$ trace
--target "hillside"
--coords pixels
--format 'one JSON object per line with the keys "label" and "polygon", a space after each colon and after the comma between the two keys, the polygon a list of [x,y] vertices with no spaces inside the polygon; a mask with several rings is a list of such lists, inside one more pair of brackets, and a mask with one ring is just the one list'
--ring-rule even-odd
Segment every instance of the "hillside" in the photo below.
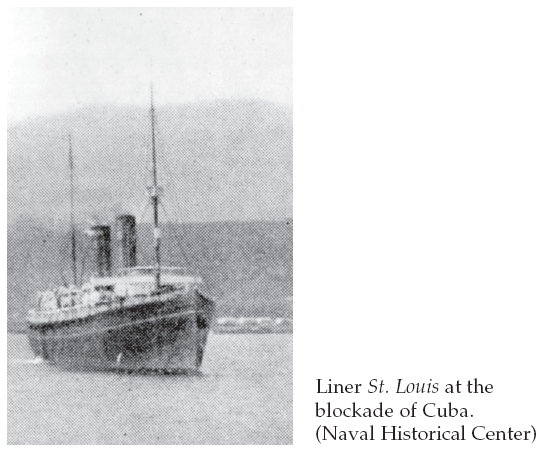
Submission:
{"label": "hillside", "polygon": [[[292,317],[292,220],[279,222],[230,222],[167,224],[163,226],[163,265],[187,265],[186,261],[202,275],[207,285],[206,290],[218,300],[218,316],[259,316]],[[61,232],[52,230],[36,223],[25,221],[8,227],[7,286],[8,318],[21,318],[30,307],[38,290],[44,290],[70,281],[70,255],[68,231]],[[138,228],[138,263],[147,264],[152,263],[151,252],[152,229],[150,225],[144,224]],[[91,259],[87,238],[84,234],[78,234],[79,252],[79,268],[85,267],[84,278],[90,271]]]}
{"label": "hillside", "polygon": [[[292,217],[292,108],[254,100],[238,100],[179,105],[157,106],[156,113],[159,180],[165,187],[165,202],[172,207],[172,220],[187,222],[277,220]],[[83,108],[66,114],[30,119],[8,128],[8,222],[13,223],[17,218],[28,217],[60,226],[68,218],[69,202],[68,144],[67,135],[72,133],[76,181],[76,199],[79,220],[104,220],[123,210],[141,214],[150,173],[150,126],[148,109],[139,107],[107,105]]]}
{"label": "hillside", "polygon": [[[219,299],[219,315],[260,315],[291,316],[292,310],[292,227],[292,208],[292,108],[254,100],[237,100],[178,105],[163,105],[156,108],[158,166],[159,180],[165,191],[164,202],[168,211],[161,217],[170,223],[165,229],[164,262],[176,265],[182,264],[175,236],[180,236],[188,260],[206,279],[211,293]],[[59,285],[69,274],[67,229],[69,210],[68,134],[72,135],[75,172],[76,221],[81,232],[92,223],[108,223],[119,213],[135,213],[140,224],[140,263],[148,260],[150,209],[144,209],[146,202],[145,188],[150,179],[150,123],[148,110],[140,107],[103,105],[83,108],[69,113],[29,119],[8,128],[7,158],[8,218],[8,317],[17,319],[27,310],[36,291]],[[85,239],[80,232],[78,240],[82,245]]]}

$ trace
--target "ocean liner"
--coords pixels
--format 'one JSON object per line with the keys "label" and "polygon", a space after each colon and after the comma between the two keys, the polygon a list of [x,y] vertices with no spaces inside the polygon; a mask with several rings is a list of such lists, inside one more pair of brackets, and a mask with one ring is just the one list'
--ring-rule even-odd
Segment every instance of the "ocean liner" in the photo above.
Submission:
{"label": "ocean liner", "polygon": [[197,372],[201,365],[215,307],[214,301],[202,292],[202,279],[182,267],[168,267],[161,265],[159,213],[161,190],[157,181],[157,154],[155,144],[155,111],[151,92],[150,122],[151,126],[152,184],[148,191],[153,210],[154,232],[154,266],[136,266],[136,221],[134,216],[124,215],[117,217],[115,225],[116,251],[122,266],[115,273],[111,273],[112,235],[110,226],[99,225],[91,227],[88,232],[91,239],[96,273],[86,284],[76,287],[76,240],[74,214],[73,162],[71,140],[69,145],[71,216],[71,244],[73,285],[39,293],[36,307],[29,311],[27,319],[28,338],[32,349],[36,356],[49,363],[78,370],[112,370],[142,372],[183,373]]}

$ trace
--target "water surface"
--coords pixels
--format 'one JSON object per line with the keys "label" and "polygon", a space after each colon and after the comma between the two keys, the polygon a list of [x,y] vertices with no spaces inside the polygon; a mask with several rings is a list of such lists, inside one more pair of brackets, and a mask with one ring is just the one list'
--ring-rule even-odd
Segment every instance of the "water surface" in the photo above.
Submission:
{"label": "water surface", "polygon": [[231,335],[210,335],[202,370],[202,376],[168,376],[70,372],[36,361],[24,335],[9,334],[8,342],[7,384],[8,444],[292,444],[292,334]]}

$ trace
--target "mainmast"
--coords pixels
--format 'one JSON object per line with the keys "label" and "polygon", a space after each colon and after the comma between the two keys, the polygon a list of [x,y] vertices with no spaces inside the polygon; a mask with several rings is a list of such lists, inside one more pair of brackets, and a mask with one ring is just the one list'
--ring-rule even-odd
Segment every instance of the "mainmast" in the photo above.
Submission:
{"label": "mainmast", "polygon": [[160,287],[160,232],[158,214],[158,209],[160,193],[160,190],[157,183],[157,170],[155,136],[155,112],[153,98],[153,90],[151,84],[151,105],[150,114],[151,118],[152,146],[152,170],[153,184],[148,191],[153,205],[154,223],[154,237],[155,259],[155,288],[157,291]]}
{"label": "mainmast", "polygon": [[72,139],[72,135],[70,134],[68,135],[69,147],[69,157],[70,179],[70,213],[71,235],[71,248],[72,270],[72,276],[73,284],[77,286],[77,266],[76,243],[75,218],[74,215],[74,164],[73,160]]}

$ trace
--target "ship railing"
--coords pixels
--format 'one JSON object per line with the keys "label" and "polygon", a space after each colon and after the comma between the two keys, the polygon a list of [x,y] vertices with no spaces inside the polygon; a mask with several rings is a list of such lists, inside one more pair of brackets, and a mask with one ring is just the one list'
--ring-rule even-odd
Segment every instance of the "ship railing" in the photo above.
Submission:
{"label": "ship railing", "polygon": [[[51,310],[32,310],[28,312],[27,320],[32,323],[44,323],[66,321],[74,320],[89,317],[104,312],[116,310],[131,306],[142,305],[148,303],[155,302],[157,294],[151,294],[149,295],[139,295],[123,297],[121,296],[114,296],[106,298],[95,304],[81,304],[59,308]],[[173,292],[166,292],[160,295],[165,302],[169,294],[172,295]]]}
{"label": "ship railing", "polygon": [[115,307],[113,303],[110,305],[105,304],[97,305],[78,305],[71,307],[62,308],[46,311],[30,311],[28,315],[28,320],[31,322],[53,322],[75,320],[75,319],[88,317],[96,314],[110,310]]}
{"label": "ship railing", "polygon": [[[139,276],[154,275],[156,271],[156,267],[146,266],[142,266],[138,267],[131,267],[121,268],[118,272],[119,276]],[[161,274],[167,274],[181,276],[193,274],[188,267],[183,267],[165,266],[160,268]]]}

